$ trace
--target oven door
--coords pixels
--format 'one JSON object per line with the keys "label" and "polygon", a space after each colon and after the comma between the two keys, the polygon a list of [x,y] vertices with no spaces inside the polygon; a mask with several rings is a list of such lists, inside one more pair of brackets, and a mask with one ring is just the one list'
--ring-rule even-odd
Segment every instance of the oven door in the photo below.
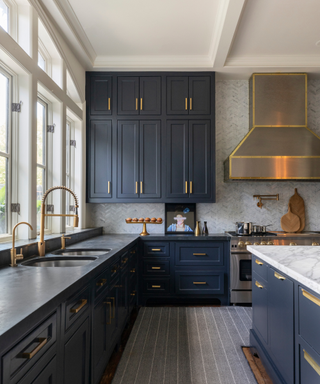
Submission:
{"label": "oven door", "polygon": [[230,272],[230,286],[231,290],[251,290],[252,286],[252,268],[251,261],[252,257],[251,253],[231,253]]}

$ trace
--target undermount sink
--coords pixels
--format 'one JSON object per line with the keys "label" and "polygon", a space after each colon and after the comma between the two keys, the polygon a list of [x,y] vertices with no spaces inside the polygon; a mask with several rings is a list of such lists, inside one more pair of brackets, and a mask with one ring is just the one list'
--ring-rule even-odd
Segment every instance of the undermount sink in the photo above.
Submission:
{"label": "undermount sink", "polygon": [[69,256],[99,256],[107,254],[112,249],[62,249],[59,250],[52,253],[56,255]]}
{"label": "undermount sink", "polygon": [[75,267],[84,266],[92,262],[98,258],[96,257],[76,257],[72,256],[74,257],[45,257],[37,258],[27,261],[21,263],[22,266],[39,267]]}

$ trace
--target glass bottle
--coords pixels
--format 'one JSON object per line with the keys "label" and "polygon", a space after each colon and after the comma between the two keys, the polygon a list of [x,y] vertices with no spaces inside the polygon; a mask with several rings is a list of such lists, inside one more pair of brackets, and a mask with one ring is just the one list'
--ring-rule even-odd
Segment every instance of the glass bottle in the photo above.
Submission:
{"label": "glass bottle", "polygon": [[207,221],[204,221],[204,225],[202,231],[202,235],[207,236],[208,236],[209,232],[208,234]]}

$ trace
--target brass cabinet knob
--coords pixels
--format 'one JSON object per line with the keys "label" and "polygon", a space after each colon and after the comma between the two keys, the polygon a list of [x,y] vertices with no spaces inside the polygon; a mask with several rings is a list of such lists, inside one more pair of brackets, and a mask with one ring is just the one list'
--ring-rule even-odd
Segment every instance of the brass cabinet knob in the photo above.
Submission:
{"label": "brass cabinet knob", "polygon": [[239,241],[238,243],[238,247],[241,248],[245,247],[245,243],[243,241]]}
{"label": "brass cabinet knob", "polygon": [[254,242],[255,247],[256,246],[260,245],[260,243],[258,242]]}
{"label": "brass cabinet knob", "polygon": [[267,245],[273,245],[275,244],[271,241],[269,241],[268,240]]}
{"label": "brass cabinet knob", "polygon": [[319,246],[319,243],[317,242],[312,242],[312,246]]}
{"label": "brass cabinet knob", "polygon": [[261,241],[260,245],[267,245],[267,242],[265,241]]}
{"label": "brass cabinet knob", "polygon": [[251,245],[253,244],[249,241],[247,241],[246,240],[245,245]]}
{"label": "brass cabinet knob", "polygon": [[298,244],[294,242],[290,242],[290,246],[296,246]]}

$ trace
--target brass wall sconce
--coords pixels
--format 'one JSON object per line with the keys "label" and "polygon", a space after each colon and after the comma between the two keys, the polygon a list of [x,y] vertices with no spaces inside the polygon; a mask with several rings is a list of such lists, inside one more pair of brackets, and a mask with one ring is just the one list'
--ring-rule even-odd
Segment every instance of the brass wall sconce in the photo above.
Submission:
{"label": "brass wall sconce", "polygon": [[257,204],[258,207],[262,209],[263,204],[262,201],[263,200],[274,200],[278,201],[279,199],[279,194],[275,194],[277,195],[253,195],[254,200],[256,197],[259,200]]}

